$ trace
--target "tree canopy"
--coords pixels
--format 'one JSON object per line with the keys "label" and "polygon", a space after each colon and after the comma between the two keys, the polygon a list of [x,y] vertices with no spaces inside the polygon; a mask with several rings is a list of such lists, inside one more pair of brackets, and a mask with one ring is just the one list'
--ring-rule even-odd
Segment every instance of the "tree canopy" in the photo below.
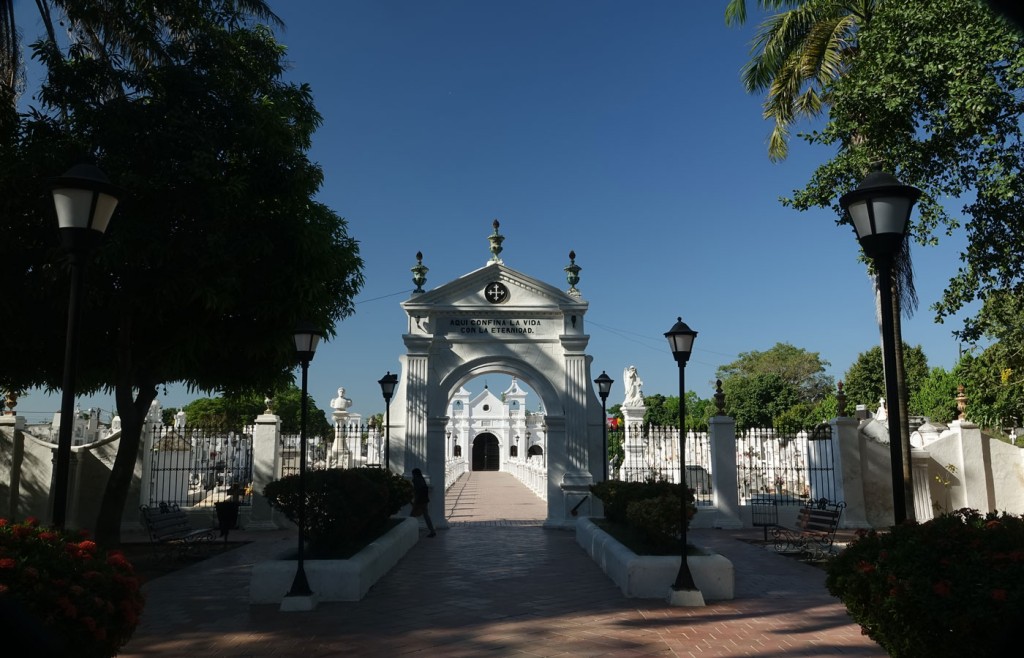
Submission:
{"label": "tree canopy", "polygon": [[[113,390],[124,430],[97,526],[97,538],[116,542],[143,419],[160,383],[182,382],[192,389],[230,392],[265,391],[291,381],[295,361],[292,334],[299,321],[309,321],[332,336],[335,323],[352,313],[352,300],[363,283],[357,242],[348,235],[345,220],[314,198],[324,179],[321,169],[306,156],[320,119],[309,86],[284,81],[284,49],[267,27],[253,23],[244,9],[264,3],[223,0],[191,0],[159,3],[85,1],[57,4],[67,12],[70,41],[66,46],[45,37],[32,45],[47,74],[35,96],[39,104],[20,116],[11,106],[0,107],[0,222],[6,238],[0,245],[0,265],[7,281],[19,281],[6,300],[9,316],[22,319],[0,334],[0,347],[8,355],[0,386],[14,391],[37,385],[57,388],[62,371],[63,343],[45,328],[65,325],[70,270],[60,248],[47,181],[84,157],[95,161],[125,192],[107,233],[89,263],[78,390]],[[136,47],[147,54],[144,67],[122,51]]]}
{"label": "tree canopy", "polygon": [[[258,415],[264,413],[266,406],[265,397],[252,393],[247,394],[210,398],[199,398],[184,406],[187,424],[211,429],[240,431],[244,426],[251,424]],[[299,434],[301,427],[301,389],[292,383],[273,392],[270,397],[272,410],[281,420],[281,432],[287,434]],[[313,399],[309,398],[307,409],[307,436],[331,437],[333,430],[325,411],[318,408]]]}
{"label": "tree canopy", "polygon": [[[879,346],[874,346],[859,354],[856,360],[847,370],[843,379],[848,408],[852,410],[858,404],[866,405],[873,410],[878,406],[879,400],[885,397],[885,387],[882,356],[882,352]],[[908,399],[912,398],[920,389],[929,372],[927,357],[920,345],[912,347],[904,343],[903,349]]]}
{"label": "tree canopy", "polygon": [[777,376],[780,381],[788,385],[788,389],[798,400],[812,404],[820,401],[833,391],[834,379],[825,372],[830,363],[822,359],[818,352],[810,352],[787,343],[778,343],[767,351],[753,351],[740,353],[736,360],[719,368],[716,376],[723,381],[723,386],[734,378],[751,378],[769,374]]}
{"label": "tree canopy", "polygon": [[[847,221],[838,205],[838,197],[857,186],[869,162],[881,162],[885,170],[897,172],[902,182],[924,190],[911,232],[924,245],[963,225],[968,245],[944,295],[934,308],[939,320],[954,315],[974,300],[985,300],[994,292],[1005,290],[1019,295],[1024,287],[1024,259],[1021,252],[1024,211],[1018,201],[1024,191],[1024,130],[1019,119],[1024,106],[1024,35],[978,0],[950,0],[939,3],[878,3],[873,19],[858,32],[859,53],[846,72],[829,87],[831,105],[826,128],[804,135],[810,143],[840,148],[835,156],[816,170],[807,186],[787,201],[798,208],[832,207],[840,223]],[[978,340],[988,329],[981,318],[968,318],[960,334],[966,341]],[[960,212],[947,208],[959,204]]]}

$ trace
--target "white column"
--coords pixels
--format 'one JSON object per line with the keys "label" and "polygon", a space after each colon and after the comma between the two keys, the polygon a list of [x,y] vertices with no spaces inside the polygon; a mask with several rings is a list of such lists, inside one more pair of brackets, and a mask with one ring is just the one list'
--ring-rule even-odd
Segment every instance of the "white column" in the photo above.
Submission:
{"label": "white column", "polygon": [[280,420],[275,414],[261,414],[256,418],[253,430],[253,494],[249,520],[245,525],[246,529],[272,529],[283,526],[283,521],[269,505],[263,495],[263,491],[268,483],[281,478],[281,453],[279,445],[280,435]]}
{"label": "white column", "polygon": [[914,447],[911,451],[914,505],[915,517],[916,521],[920,523],[930,520],[934,517],[930,488],[931,479],[929,473],[929,465],[932,458],[926,450]]}
{"label": "white column", "polygon": [[835,473],[834,478],[837,489],[836,496],[839,502],[847,503],[840,526],[846,528],[870,528],[871,524],[867,521],[867,515],[863,472],[864,464],[861,453],[859,422],[855,417],[838,417],[831,421]]}
{"label": "white column", "polygon": [[737,483],[735,420],[727,416],[714,416],[709,419],[709,431],[711,448],[713,499],[717,513],[713,526],[717,528],[739,528],[743,526],[739,509],[739,497]]}

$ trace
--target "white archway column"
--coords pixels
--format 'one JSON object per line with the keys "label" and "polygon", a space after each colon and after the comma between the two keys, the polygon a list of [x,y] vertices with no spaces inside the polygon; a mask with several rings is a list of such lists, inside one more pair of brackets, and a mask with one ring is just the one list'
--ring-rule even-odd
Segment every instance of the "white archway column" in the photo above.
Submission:
{"label": "white archway column", "polygon": [[[445,514],[445,458],[446,428],[449,420],[449,416],[436,416],[430,418],[427,424],[427,442],[429,448],[426,452],[426,463],[420,467],[426,476],[430,489],[430,500],[428,508],[431,519],[435,528],[449,528]],[[410,462],[410,469],[417,467]]]}
{"label": "white archway column", "polygon": [[[577,335],[567,336],[563,335],[560,340],[564,351],[565,385],[564,406],[564,459],[565,471],[556,481],[560,486],[563,510],[561,514],[555,515],[549,514],[549,521],[556,522],[561,521],[560,525],[573,525],[577,517],[593,515],[589,487],[594,483],[592,462],[596,459],[599,469],[601,455],[591,455],[588,438],[587,400],[593,395],[590,389],[588,359],[584,351],[589,337]],[[549,496],[549,512],[552,501]]]}
{"label": "white archway column", "polygon": [[[405,423],[401,450],[397,450],[392,441],[391,470],[411,477],[411,463],[418,463],[428,455],[428,397],[430,384],[429,377],[429,349],[431,341],[430,337],[412,336],[406,335],[405,342],[408,350],[400,383],[404,395],[405,407],[403,415]],[[443,427],[441,433],[443,447]],[[443,462],[443,448],[441,452]]]}

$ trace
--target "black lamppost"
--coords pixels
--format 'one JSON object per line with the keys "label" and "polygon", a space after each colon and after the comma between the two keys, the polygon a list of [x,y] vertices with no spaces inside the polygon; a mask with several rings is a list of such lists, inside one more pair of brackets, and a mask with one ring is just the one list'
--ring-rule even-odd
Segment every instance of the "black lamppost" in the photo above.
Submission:
{"label": "black lamppost", "polygon": [[687,510],[688,490],[685,476],[686,468],[685,445],[686,436],[685,425],[685,366],[690,357],[697,332],[688,327],[679,317],[671,329],[664,334],[668,341],[679,370],[679,446],[680,490],[681,505],[680,514],[680,525],[681,557],[679,570],[672,588],[673,593],[694,591],[697,595],[688,600],[686,595],[678,596],[680,605],[703,605],[703,598],[695,584],[687,559]]}
{"label": "black lamppost", "polygon": [[55,527],[63,528],[66,520],[70,466],[72,431],[75,423],[74,404],[79,341],[78,327],[81,316],[78,298],[83,287],[85,265],[92,250],[101,238],[118,203],[119,189],[112,185],[102,171],[92,164],[78,164],[50,183],[63,247],[68,254],[71,270],[71,283],[66,338],[60,423],[54,480],[52,522]]}
{"label": "black lamppost", "polygon": [[304,568],[304,537],[306,529],[305,518],[306,502],[305,479],[307,455],[306,436],[308,399],[307,392],[307,381],[308,366],[324,333],[309,324],[302,324],[296,330],[294,336],[297,356],[301,366],[300,444],[299,485],[299,531],[297,561],[297,570],[291,588],[285,597],[311,596],[311,592]]}
{"label": "black lamppost", "polygon": [[386,404],[385,421],[385,468],[390,471],[390,402],[394,393],[398,380],[398,376],[387,371],[386,375],[381,378],[378,382],[381,387],[382,394]]}
{"label": "black lamppost", "polygon": [[598,387],[598,393],[602,403],[602,427],[603,449],[603,472],[604,480],[608,481],[608,457],[607,434],[607,413],[606,402],[612,386],[614,382],[604,371],[593,381]]}
{"label": "black lamppost", "polygon": [[907,519],[906,503],[913,495],[909,464],[904,465],[898,389],[894,319],[892,300],[892,269],[894,257],[904,239],[909,218],[914,204],[922,193],[919,189],[903,184],[892,175],[877,170],[870,173],[857,188],[841,197],[839,203],[852,219],[857,236],[865,254],[873,260],[878,277],[882,325],[883,361],[889,429],[894,516],[895,524],[900,524]]}

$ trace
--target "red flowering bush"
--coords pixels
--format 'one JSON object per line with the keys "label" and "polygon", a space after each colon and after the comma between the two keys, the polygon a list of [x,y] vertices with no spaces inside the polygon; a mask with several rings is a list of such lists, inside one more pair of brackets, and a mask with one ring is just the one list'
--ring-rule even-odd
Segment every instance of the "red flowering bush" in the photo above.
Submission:
{"label": "red flowering bush", "polygon": [[864,532],[829,564],[826,584],[830,592],[842,600],[854,621],[893,657],[998,656],[1015,643],[1024,607],[1024,517],[993,513],[983,515],[972,509],[962,509],[921,524],[906,523],[884,532]]}
{"label": "red flowering bush", "polygon": [[62,643],[52,648],[64,655],[103,658],[114,656],[130,637],[138,623],[143,606],[139,579],[134,575],[133,568],[120,551],[103,551],[86,536],[42,527],[36,519],[30,518],[21,524],[0,519],[0,609],[22,620],[20,632],[27,640]]}

